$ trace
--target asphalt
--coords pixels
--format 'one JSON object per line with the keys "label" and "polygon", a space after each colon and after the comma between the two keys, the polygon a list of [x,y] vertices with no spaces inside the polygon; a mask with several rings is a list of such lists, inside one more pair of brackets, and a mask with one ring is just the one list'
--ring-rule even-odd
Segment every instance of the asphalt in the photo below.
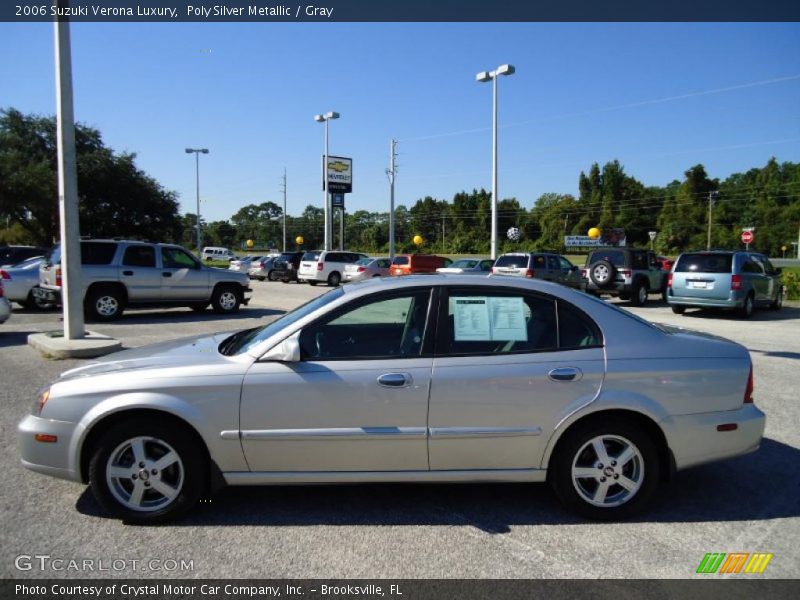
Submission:
{"label": "asphalt", "polygon": [[[565,577],[606,578],[696,577],[695,571],[706,552],[769,552],[775,555],[762,577],[800,577],[800,404],[800,306],[786,307],[781,312],[759,311],[748,321],[717,313],[691,312],[679,317],[661,303],[630,310],[648,319],[711,332],[743,343],[750,349],[755,367],[755,399],[768,416],[764,442],[758,453],[680,473],[674,482],[660,487],[649,511],[633,521],[614,524],[587,523],[563,511],[546,485],[396,485],[242,488],[223,490],[178,523],[158,527],[133,527],[103,515],[87,487],[30,473],[19,465],[16,447],[16,425],[30,409],[38,388],[79,362],[45,360],[25,344],[28,333],[60,328],[59,314],[17,310],[0,329],[0,478],[0,577],[212,577],[425,578],[444,577],[519,578]],[[234,317],[194,313],[187,309],[131,311],[118,323],[92,326],[131,347],[186,335],[245,328],[264,323],[328,288],[254,281],[254,302]],[[18,556],[49,555],[50,559],[91,560],[93,570],[45,569],[18,570],[28,562]],[[171,561],[191,561],[192,569],[173,570]]]}

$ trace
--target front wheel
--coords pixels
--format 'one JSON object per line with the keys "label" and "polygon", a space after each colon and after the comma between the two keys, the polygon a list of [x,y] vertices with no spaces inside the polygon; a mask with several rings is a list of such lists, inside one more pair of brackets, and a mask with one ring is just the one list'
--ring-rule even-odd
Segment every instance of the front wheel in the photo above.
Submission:
{"label": "front wheel", "polygon": [[551,466],[554,470],[551,482],[562,503],[569,509],[591,519],[614,520],[628,517],[643,507],[656,488],[659,478],[659,463],[655,444],[639,426],[627,421],[621,420],[604,423],[597,423],[575,429],[560,443]]}
{"label": "front wheel", "polygon": [[742,306],[739,310],[739,316],[744,319],[747,319],[751,317],[754,309],[753,297],[752,294],[748,294]]}
{"label": "front wheel", "polygon": [[783,300],[783,287],[779,288],[775,299],[770,305],[770,309],[775,310],[779,310],[782,308]]}
{"label": "front wheel", "polygon": [[223,286],[215,289],[211,301],[212,307],[215,313],[220,314],[227,314],[237,312],[240,306],[242,298],[241,292],[230,286]]}
{"label": "front wheel", "polygon": [[685,306],[673,305],[671,307],[672,311],[674,314],[683,315],[685,312]]}
{"label": "front wheel", "polygon": [[646,285],[641,282],[636,282],[633,287],[631,294],[631,304],[634,306],[642,306],[647,303],[648,297],[648,289]]}
{"label": "front wheel", "polygon": [[134,524],[155,524],[173,519],[187,511],[195,505],[206,488],[206,469],[204,452],[198,452],[197,445],[185,431],[168,424],[141,419],[135,419],[115,426],[103,435],[93,449],[89,466],[89,477],[92,490],[99,504],[108,512]]}

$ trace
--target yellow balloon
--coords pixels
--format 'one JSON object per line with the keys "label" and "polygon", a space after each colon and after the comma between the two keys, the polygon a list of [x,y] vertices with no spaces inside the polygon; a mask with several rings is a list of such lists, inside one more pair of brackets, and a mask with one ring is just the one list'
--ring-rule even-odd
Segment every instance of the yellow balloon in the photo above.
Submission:
{"label": "yellow balloon", "polygon": [[423,239],[422,236],[419,235],[415,235],[413,238],[413,243],[418,246],[422,244],[423,243]]}
{"label": "yellow balloon", "polygon": [[303,236],[297,236],[295,240],[296,244],[301,245],[303,244],[304,240]]}
{"label": "yellow balloon", "polygon": [[592,239],[597,239],[601,236],[601,231],[597,228],[595,227],[591,227],[588,232],[588,236]]}
{"label": "yellow balloon", "polygon": [[784,250],[784,253],[787,249],[787,246],[783,245],[781,248],[783,252]]}
{"label": "yellow balloon", "polygon": [[254,242],[252,239],[248,239],[246,242],[246,246],[249,248],[253,248],[254,244]]}

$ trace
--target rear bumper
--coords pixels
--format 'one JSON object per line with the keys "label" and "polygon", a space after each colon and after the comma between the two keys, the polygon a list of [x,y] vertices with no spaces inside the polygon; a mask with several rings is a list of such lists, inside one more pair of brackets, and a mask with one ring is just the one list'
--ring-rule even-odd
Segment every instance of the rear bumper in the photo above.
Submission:
{"label": "rear bumper", "polygon": [[[730,458],[752,452],[758,449],[764,432],[766,417],[754,404],[745,404],[740,410],[677,416],[660,422],[675,459],[676,469],[681,469],[719,460]],[[736,429],[732,431],[717,431],[718,425],[736,424]]]}
{"label": "rear bumper", "polygon": [[707,298],[688,296],[677,296],[670,290],[667,296],[667,300],[668,304],[672,305],[690,307],[706,307],[727,308],[732,309],[737,308],[741,308],[743,304],[745,296],[738,297],[733,294],[726,299],[716,298]]}
{"label": "rear bumper", "polygon": [[60,288],[54,289],[40,286],[38,287],[34,287],[31,291],[35,297],[52,304],[61,304]]}
{"label": "rear bumper", "polygon": [[599,287],[591,281],[582,280],[579,287],[580,291],[612,295],[627,294],[631,294],[633,285],[629,283],[615,281],[610,285],[606,287]]}
{"label": "rear bumper", "polygon": [[327,281],[323,271],[319,271],[315,269],[313,271],[309,270],[301,270],[297,271],[297,277],[304,280],[309,281],[309,280],[316,281]]}

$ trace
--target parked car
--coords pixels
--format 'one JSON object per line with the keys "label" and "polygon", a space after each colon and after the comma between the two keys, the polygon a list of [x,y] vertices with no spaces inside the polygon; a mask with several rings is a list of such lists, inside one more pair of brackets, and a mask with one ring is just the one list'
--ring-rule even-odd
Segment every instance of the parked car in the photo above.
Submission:
{"label": "parked car", "polygon": [[0,324],[1,324],[8,320],[11,314],[11,307],[10,303],[6,297],[5,297],[3,281],[4,280],[0,279]]}
{"label": "parked car", "polygon": [[490,259],[470,258],[465,258],[456,260],[446,267],[441,267],[436,269],[436,273],[476,274],[481,275],[488,275],[491,271],[494,262]]}
{"label": "parked car", "polygon": [[585,265],[581,272],[581,289],[591,294],[617,296],[623,300],[629,300],[633,306],[642,306],[647,302],[649,294],[660,294],[666,302],[667,273],[662,270],[661,265],[652,251],[632,248],[613,247],[593,249],[587,257]]}
{"label": "parked car", "polygon": [[202,251],[202,259],[208,262],[215,260],[220,261],[230,261],[236,259],[236,254],[228,248],[220,247],[205,247]]}
{"label": "parked car", "polygon": [[389,276],[390,258],[362,258],[355,263],[345,265],[344,276],[344,280],[348,282],[353,281],[358,281],[375,277]]}
{"label": "parked car", "polygon": [[230,261],[229,269],[233,271],[247,273],[249,274],[250,269],[253,262],[260,259],[262,256],[246,256],[244,257],[238,257]]}
{"label": "parked car", "polygon": [[248,272],[251,279],[257,279],[261,281],[268,280],[273,281],[274,265],[275,261],[282,255],[276,254],[263,256],[251,262]]}
{"label": "parked car", "polygon": [[0,246],[0,268],[7,268],[22,262],[27,259],[37,256],[43,256],[48,252],[48,248],[29,246],[10,245],[8,246]]}
{"label": "parked car", "polygon": [[311,286],[321,283],[326,283],[331,286],[338,286],[342,280],[346,265],[353,264],[367,256],[361,253],[341,251],[310,251],[303,254],[298,273],[298,282],[307,281]]}
{"label": "parked car", "polygon": [[[134,241],[108,240],[84,240],[80,242],[81,256],[81,281],[83,289],[84,309],[90,319],[108,321],[118,319],[127,307],[188,306],[197,311],[205,310],[210,303],[215,312],[222,314],[237,312],[241,304],[248,304],[251,291],[247,274],[207,266],[181,246]],[[60,303],[62,270],[60,246],[55,246],[40,265],[40,285],[32,290],[36,297],[47,303]]]}
{"label": "parked car", "polygon": [[438,268],[450,266],[452,259],[434,255],[416,254],[401,254],[394,257],[390,269],[391,276],[403,276],[412,274],[429,273],[435,273]]}
{"label": "parked car", "polygon": [[755,307],[766,307],[778,310],[782,308],[783,298],[783,288],[781,282],[781,269],[773,266],[768,257],[760,253],[741,251],[709,251],[684,253],[679,256],[668,279],[667,300],[674,313],[683,314],[686,308],[715,308],[736,309],[743,318],[750,318]]}
{"label": "parked car", "polygon": [[219,485],[380,482],[550,482],[565,506],[589,518],[620,519],[639,511],[673,471],[751,452],[759,448],[766,417],[753,403],[753,371],[749,353],[743,346],[717,337],[652,324],[603,301],[553,283],[521,278],[428,275],[375,279],[334,289],[265,325],[231,334],[206,335],[123,351],[69,370],[41,391],[31,413],[20,423],[17,437],[24,467],[42,473],[90,485],[101,507],[131,523],[158,523],[183,514]]}
{"label": "parked car", "polygon": [[54,306],[35,296],[33,291],[39,284],[39,270],[43,257],[39,256],[28,259],[12,267],[0,269],[0,278],[4,283],[6,296],[10,302],[15,302],[28,309],[45,309]]}
{"label": "parked car", "polygon": [[656,259],[660,265],[662,270],[666,271],[670,271],[675,261],[670,258],[662,256],[657,256]]}
{"label": "parked car", "polygon": [[288,283],[292,281],[298,282],[298,272],[302,258],[306,253],[302,251],[284,253],[277,257],[273,264],[273,271],[272,276],[274,281],[281,281],[284,283]]}
{"label": "parked car", "polygon": [[540,252],[525,253],[521,252],[515,252],[501,255],[494,264],[491,271],[492,275],[522,277],[532,279],[539,279],[560,283],[569,287],[579,288],[581,283],[579,269],[563,256],[554,253]]}

